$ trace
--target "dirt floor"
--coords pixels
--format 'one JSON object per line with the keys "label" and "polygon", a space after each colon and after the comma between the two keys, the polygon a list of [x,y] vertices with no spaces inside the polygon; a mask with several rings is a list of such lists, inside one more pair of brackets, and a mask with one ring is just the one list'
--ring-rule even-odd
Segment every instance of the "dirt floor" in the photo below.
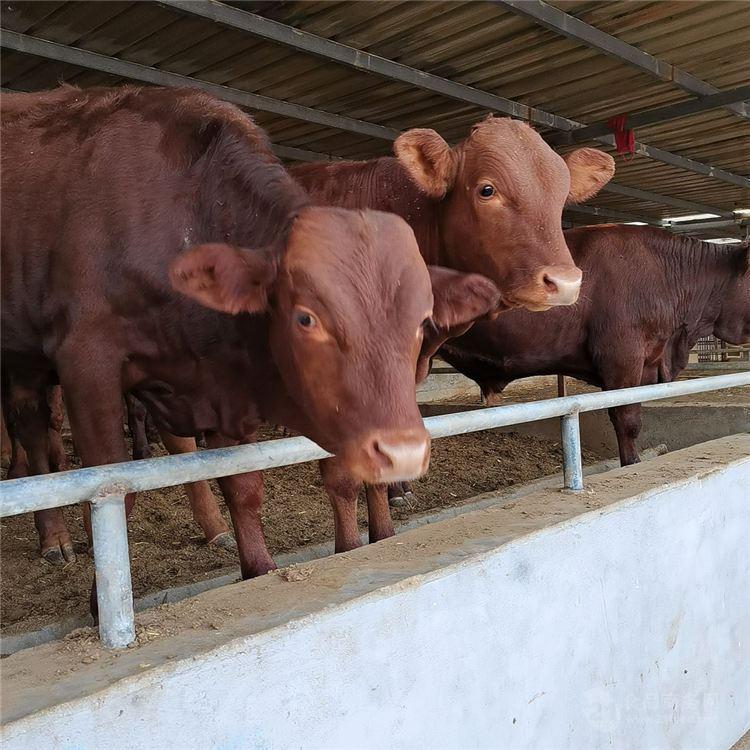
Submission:
{"label": "dirt floor", "polygon": [[[93,570],[92,559],[87,551],[80,509],[73,507],[65,509],[68,525],[80,551],[76,562],[56,568],[39,557],[38,540],[31,515],[3,519],[0,529],[1,622],[3,634],[33,630],[70,615],[86,615]],[[392,510],[396,522],[426,511],[453,505],[478,494],[561,471],[561,445],[536,437],[488,431],[434,441],[431,467],[428,476],[412,484],[416,496],[410,506]],[[207,545],[191,515],[181,486],[139,495],[129,525],[133,586],[135,598],[158,590],[218,576],[238,568],[236,553]],[[272,554],[287,552],[306,545],[327,541],[333,538],[332,514],[320,480],[316,463],[266,471],[265,533]],[[366,528],[365,502],[360,502],[360,526]],[[584,462],[591,463],[599,457],[585,451]],[[154,445],[156,456],[162,452]]]}

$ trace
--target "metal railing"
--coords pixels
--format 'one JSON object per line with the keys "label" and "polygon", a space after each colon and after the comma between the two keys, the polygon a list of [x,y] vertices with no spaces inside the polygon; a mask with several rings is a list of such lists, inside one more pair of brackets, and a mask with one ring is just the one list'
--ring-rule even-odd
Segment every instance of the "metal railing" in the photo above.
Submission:
{"label": "metal railing", "polygon": [[[0,517],[9,516],[90,501],[101,641],[108,648],[124,648],[135,638],[125,507],[125,494],[195,481],[301,463],[328,457],[328,453],[307,438],[293,437],[248,445],[121,463],[11,480],[0,483]],[[579,417],[580,413],[630,404],[735,387],[750,386],[750,373],[739,373],[596,393],[590,393],[455,413],[425,418],[425,425],[432,438],[440,438],[561,416],[564,480],[564,487],[580,491],[583,487]]]}

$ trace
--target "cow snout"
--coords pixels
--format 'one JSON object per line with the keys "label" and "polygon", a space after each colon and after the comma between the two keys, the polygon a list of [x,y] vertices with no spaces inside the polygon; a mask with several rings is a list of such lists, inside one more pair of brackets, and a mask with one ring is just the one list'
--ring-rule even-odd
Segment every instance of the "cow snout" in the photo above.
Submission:
{"label": "cow snout", "polygon": [[375,433],[365,442],[364,459],[360,468],[364,481],[375,483],[385,483],[416,478],[424,474],[428,467],[430,454],[430,442],[429,437],[424,430],[411,431],[386,431]]}
{"label": "cow snout", "polygon": [[558,306],[574,304],[578,300],[582,279],[582,271],[576,267],[547,266],[539,271],[539,282],[545,293],[545,304],[551,306]]}

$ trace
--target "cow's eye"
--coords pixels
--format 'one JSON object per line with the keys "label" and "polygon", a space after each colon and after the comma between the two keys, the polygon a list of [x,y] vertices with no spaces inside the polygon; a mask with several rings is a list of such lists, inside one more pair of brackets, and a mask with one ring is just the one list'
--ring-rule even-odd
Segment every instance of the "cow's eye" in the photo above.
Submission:
{"label": "cow's eye", "polygon": [[296,320],[297,324],[303,328],[307,329],[311,329],[315,327],[316,323],[314,316],[309,313],[305,312],[297,312],[296,315]]}
{"label": "cow's eye", "polygon": [[479,192],[480,196],[484,198],[488,198],[492,196],[495,192],[494,187],[489,184],[485,184],[480,187]]}

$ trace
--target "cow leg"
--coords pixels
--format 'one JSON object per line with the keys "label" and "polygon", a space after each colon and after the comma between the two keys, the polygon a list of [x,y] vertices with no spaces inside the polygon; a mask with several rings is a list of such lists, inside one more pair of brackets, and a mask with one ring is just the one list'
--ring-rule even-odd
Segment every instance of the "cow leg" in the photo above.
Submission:
{"label": "cow leg", "polygon": [[62,437],[62,433],[64,417],[62,390],[61,386],[53,386],[49,388],[47,396],[50,410],[50,425],[48,433],[49,438],[50,458],[50,467],[53,472],[66,471],[70,468]]}
{"label": "cow leg", "polygon": [[1,409],[0,412],[0,465],[3,468],[9,468],[11,463],[13,450],[12,448],[11,439],[6,427],[5,419]]}
{"label": "cow leg", "polygon": [[481,403],[486,406],[492,406],[502,404],[501,394],[507,386],[510,381],[491,379],[484,379],[475,381],[479,385],[481,393]]}
{"label": "cow leg", "polygon": [[[252,472],[217,479],[230,512],[237,542],[242,578],[247,579],[264,574],[277,568],[267,549],[262,527],[261,510],[263,498],[263,472]],[[239,443],[219,434],[206,434],[207,443],[210,448],[228,447]]]}
{"label": "cow leg", "polygon": [[[236,549],[236,544],[221,513],[216,499],[207,481],[197,481],[183,485],[189,500],[193,518],[201,528],[208,544],[229,549]],[[173,455],[194,452],[198,449],[195,439],[178,437],[160,429],[159,434],[164,445],[168,452]]]}
{"label": "cow leg", "polygon": [[11,451],[7,477],[8,479],[12,479],[26,477],[30,475],[27,455],[20,442],[15,436],[10,438]]}
{"label": "cow leg", "polygon": [[368,534],[370,543],[379,541],[394,536],[395,532],[389,509],[387,489],[386,485],[382,484],[376,485],[366,485],[366,494],[368,509]]}
{"label": "cow leg", "polygon": [[[123,429],[123,414],[122,391],[119,362],[92,359],[90,351],[106,351],[107,347],[80,331],[76,336],[70,335],[71,344],[62,348],[58,355],[58,371],[64,391],[73,440],[83,466],[90,467],[128,461],[129,457]],[[87,502],[84,506],[84,523],[90,545],[92,540],[90,508]],[[98,606],[95,579],[91,588],[90,607],[95,620],[98,616]],[[128,517],[132,510],[135,498],[133,492],[125,495],[125,512]]]}
{"label": "cow leg", "polygon": [[407,506],[415,497],[409,482],[404,481],[387,485],[388,501],[390,507],[397,508]]}
{"label": "cow leg", "polygon": [[[73,544],[60,507],[35,513],[35,523],[41,540],[48,540],[42,543],[42,556],[54,564],[61,564],[75,560]],[[51,386],[47,392],[50,415],[50,421],[48,432],[49,467],[52,472],[68,471],[69,465],[62,437],[63,421],[64,416],[62,390],[60,386]],[[45,547],[49,550],[45,555]]]}
{"label": "cow leg", "polygon": [[[59,388],[49,390],[43,377],[20,383],[10,376],[5,395],[9,429],[13,436],[13,444],[17,444],[9,474],[10,478],[47,474],[67,467],[59,429],[62,425],[61,410],[61,398],[58,393],[60,414],[53,415],[54,395]],[[34,519],[40,543],[41,556],[53,565],[62,565],[75,560],[75,554],[71,538],[67,528],[61,507],[34,512]],[[48,399],[48,389],[52,395],[52,399]]]}
{"label": "cow leg", "polygon": [[[608,409],[609,418],[614,427],[617,438],[621,464],[623,466],[631,465],[640,461],[635,442],[640,432],[641,426],[641,408],[639,403]],[[619,362],[615,360],[603,364],[601,374],[602,381],[606,390],[612,390],[637,386],[641,384],[644,373],[644,364],[642,356]]]}
{"label": "cow leg", "polygon": [[146,430],[146,420],[147,414],[146,409],[142,402],[131,394],[125,394],[128,427],[132,443],[132,456],[135,461],[152,457],[152,453]]}
{"label": "cow leg", "polygon": [[361,482],[355,481],[335,458],[319,461],[321,477],[332,506],[334,516],[335,538],[335,553],[345,552],[361,546],[357,520],[357,500]]}

